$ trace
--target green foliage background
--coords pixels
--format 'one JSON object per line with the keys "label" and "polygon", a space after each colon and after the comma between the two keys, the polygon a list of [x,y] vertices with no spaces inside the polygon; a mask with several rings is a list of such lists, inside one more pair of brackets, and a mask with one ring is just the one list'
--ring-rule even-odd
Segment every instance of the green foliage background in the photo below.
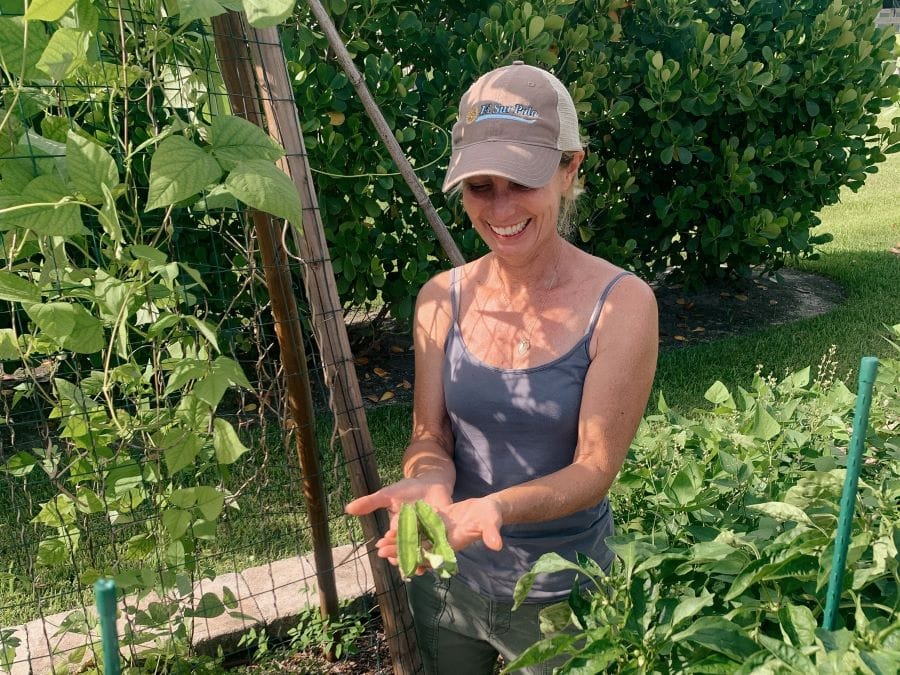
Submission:
{"label": "green foliage background", "polygon": [[[480,73],[518,59],[551,69],[569,86],[589,140],[578,241],[587,249],[650,277],[669,267],[694,286],[731,274],[747,274],[755,264],[777,268],[792,256],[811,256],[828,235],[809,232],[820,222],[815,212],[837,201],[841,185],[857,190],[887,152],[900,150],[900,118],[890,128],[877,126],[877,112],[899,97],[894,32],[874,26],[879,2],[676,0],[664,2],[608,0],[471,3],[421,1],[352,3],[330,0],[327,5],[377,101],[467,259],[483,250],[458,207],[438,191],[449,154],[449,134],[460,94]],[[356,99],[355,92],[300,3],[294,25],[283,32],[340,289],[346,303],[388,302],[395,317],[408,318],[418,286],[446,264],[424,219]]]}

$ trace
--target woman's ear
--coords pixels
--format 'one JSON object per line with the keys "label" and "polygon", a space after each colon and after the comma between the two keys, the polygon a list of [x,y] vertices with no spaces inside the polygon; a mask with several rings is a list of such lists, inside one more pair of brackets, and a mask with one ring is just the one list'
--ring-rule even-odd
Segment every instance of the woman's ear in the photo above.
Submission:
{"label": "woman's ear", "polygon": [[564,166],[565,176],[565,189],[566,191],[570,189],[574,180],[577,178],[580,166],[585,156],[584,150],[573,152],[572,160]]}

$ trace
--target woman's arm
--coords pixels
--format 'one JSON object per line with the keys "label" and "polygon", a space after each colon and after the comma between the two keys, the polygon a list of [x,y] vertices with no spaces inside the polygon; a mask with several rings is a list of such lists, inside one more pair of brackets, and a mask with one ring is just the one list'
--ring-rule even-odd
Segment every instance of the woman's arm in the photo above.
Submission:
{"label": "woman's arm", "polygon": [[438,508],[450,505],[455,481],[455,469],[452,457],[453,446],[451,430],[444,403],[442,378],[444,343],[452,321],[449,284],[449,273],[444,273],[427,282],[418,295],[414,319],[413,333],[415,349],[415,380],[412,437],[404,455],[403,470],[405,478],[374,493],[354,500],[346,505],[345,511],[352,515],[365,515],[379,508],[387,508],[393,517],[389,536],[394,528],[394,521],[402,503],[423,499]]}
{"label": "woman's arm", "polygon": [[655,373],[658,347],[658,313],[652,289],[634,276],[622,280],[606,300],[592,340],[593,357],[586,376],[579,418],[579,439],[572,464],[549,475],[514,486],[485,497],[456,503],[445,510],[451,542],[457,550],[479,539],[489,540],[502,524],[548,521],[562,517],[596,504],[606,495],[620,470],[645,409]]}

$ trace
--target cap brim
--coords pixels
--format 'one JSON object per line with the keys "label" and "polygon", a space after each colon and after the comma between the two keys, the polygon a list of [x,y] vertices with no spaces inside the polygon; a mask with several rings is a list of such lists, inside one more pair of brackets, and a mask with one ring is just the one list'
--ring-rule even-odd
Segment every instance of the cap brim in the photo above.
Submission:
{"label": "cap brim", "polygon": [[456,150],[452,155],[443,186],[442,191],[447,192],[461,181],[474,176],[487,175],[498,176],[527,187],[536,188],[546,185],[557,171],[562,153],[559,149],[511,143],[505,141],[483,141]]}

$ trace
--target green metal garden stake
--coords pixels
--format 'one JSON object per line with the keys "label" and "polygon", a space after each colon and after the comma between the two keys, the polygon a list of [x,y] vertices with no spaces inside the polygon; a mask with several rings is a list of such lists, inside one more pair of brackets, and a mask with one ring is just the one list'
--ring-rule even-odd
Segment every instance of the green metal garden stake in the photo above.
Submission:
{"label": "green metal garden stake", "polygon": [[872,389],[876,376],[878,361],[876,357],[865,357],[861,360],[858,390],[854,416],[853,429],[848,456],[845,480],[841,497],[839,519],[831,570],[826,598],[826,605],[823,621],[823,628],[830,631],[834,630],[839,606],[848,549],[851,533],[861,463],[872,397]]}
{"label": "green metal garden stake", "polygon": [[114,579],[100,579],[95,582],[95,595],[100,624],[105,675],[120,675],[121,670],[116,620],[116,585]]}

